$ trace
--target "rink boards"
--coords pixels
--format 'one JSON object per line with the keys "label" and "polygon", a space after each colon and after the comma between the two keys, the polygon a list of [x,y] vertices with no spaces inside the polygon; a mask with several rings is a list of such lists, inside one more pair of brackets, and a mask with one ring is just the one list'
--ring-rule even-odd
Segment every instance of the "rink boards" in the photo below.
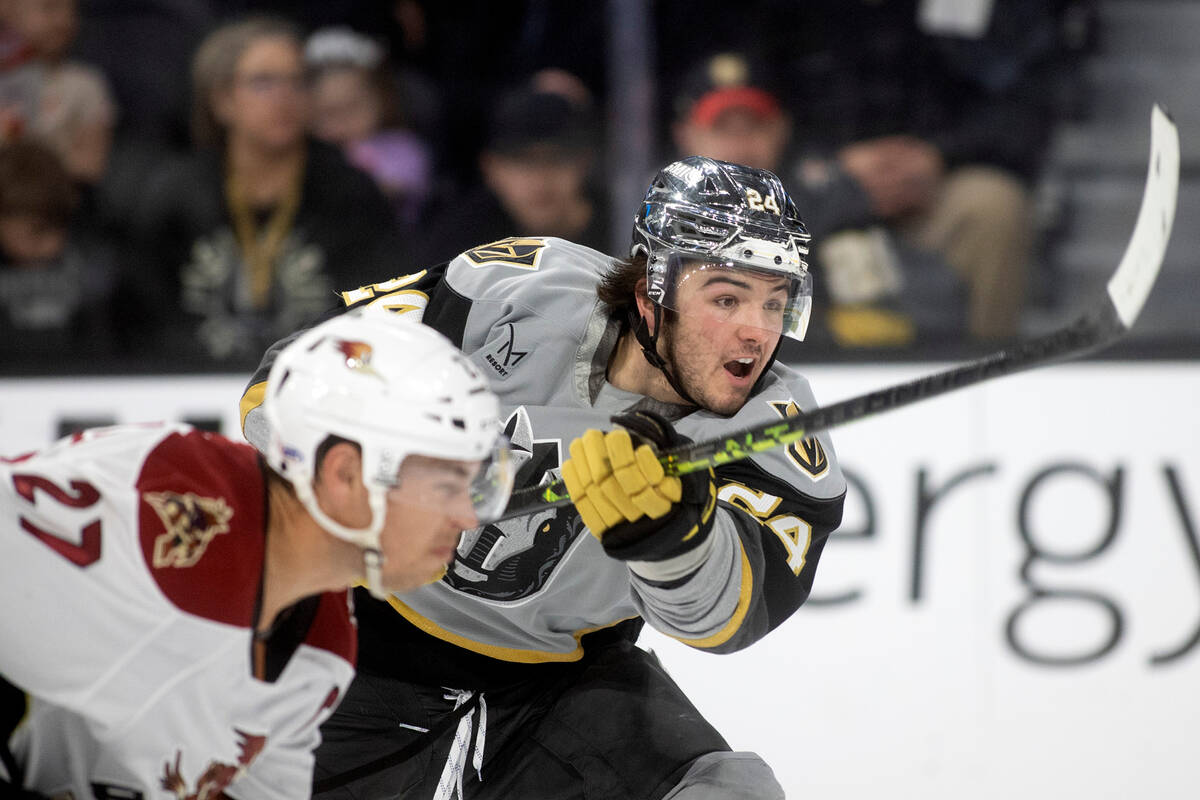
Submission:
{"label": "rink boards", "polygon": [[[753,649],[722,658],[695,652],[650,632],[644,638],[736,749],[758,750],[772,763],[790,796],[845,800],[880,796],[947,798],[1193,796],[1194,726],[1200,711],[1200,365],[1181,363],[1092,363],[1061,366],[999,380],[835,430],[834,443],[850,480],[845,522],[824,553],[810,603]],[[244,375],[0,380],[0,455],[37,447],[81,422],[192,420],[238,436],[237,406]],[[808,370],[819,400],[828,403],[926,373],[932,366],[822,367]]]}

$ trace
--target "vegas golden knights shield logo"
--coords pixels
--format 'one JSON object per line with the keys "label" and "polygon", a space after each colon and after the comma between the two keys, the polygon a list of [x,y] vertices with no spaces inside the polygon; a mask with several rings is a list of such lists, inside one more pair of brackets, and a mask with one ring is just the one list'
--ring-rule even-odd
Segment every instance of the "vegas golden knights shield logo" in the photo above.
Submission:
{"label": "vegas golden knights shield logo", "polygon": [[[795,465],[815,479],[823,477],[828,472],[829,466],[828,458],[818,439],[814,435],[788,445],[786,451],[789,458]],[[783,418],[794,417],[800,415],[800,410],[794,401],[769,401],[770,406]]]}
{"label": "vegas golden knights shield logo", "polygon": [[538,269],[541,255],[545,247],[545,239],[510,237],[466,251],[465,255],[475,267],[498,264],[532,270]]}
{"label": "vegas golden knights shield logo", "polygon": [[173,492],[147,492],[143,496],[147,503],[156,511],[166,530],[155,539],[153,562],[154,568],[173,567],[190,567],[198,562],[210,542],[216,535],[228,532],[233,511],[223,498],[200,497],[192,493],[181,494]]}

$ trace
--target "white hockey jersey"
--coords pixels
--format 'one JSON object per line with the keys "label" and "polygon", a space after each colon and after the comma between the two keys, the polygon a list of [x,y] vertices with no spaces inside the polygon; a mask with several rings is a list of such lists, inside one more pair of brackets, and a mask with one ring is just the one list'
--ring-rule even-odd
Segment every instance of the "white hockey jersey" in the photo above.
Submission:
{"label": "white hockey jersey", "polygon": [[[840,522],[845,483],[827,434],[791,446],[765,452],[716,469],[719,496],[712,550],[703,568],[686,582],[664,588],[639,579],[621,562],[608,557],[569,506],[467,532],[444,580],[390,600],[390,607],[359,596],[360,669],[462,688],[482,688],[520,678],[520,667],[579,660],[591,635],[639,618],[692,646],[721,652],[745,647],[785,620],[807,597],[824,542]],[[590,428],[611,429],[610,416],[655,402],[609,385],[604,374],[622,326],[597,300],[596,286],[613,259],[592,249],[558,238],[513,238],[468,250],[447,264],[342,294],[345,306],[372,305],[417,315],[453,340],[492,380],[492,386],[508,413],[507,432],[523,464],[517,485],[536,485],[547,473],[556,476],[571,440]],[[777,363],[757,394],[732,418],[697,410],[675,421],[676,430],[695,441],[709,440],[811,408],[815,402],[806,378]],[[243,398],[244,431],[251,443],[266,444],[258,401],[279,343],[268,354]]]}
{"label": "white hockey jersey", "polygon": [[258,608],[266,530],[266,486],[254,448],[179,425],[143,425],[97,429],[65,439],[41,452],[0,460],[0,673],[29,696],[29,710],[10,741],[26,787],[51,797],[167,799],[232,797],[289,800],[309,796],[318,727],[336,705],[353,675],[356,639],[348,592],[330,593],[299,602],[279,621],[254,658],[254,622]]}

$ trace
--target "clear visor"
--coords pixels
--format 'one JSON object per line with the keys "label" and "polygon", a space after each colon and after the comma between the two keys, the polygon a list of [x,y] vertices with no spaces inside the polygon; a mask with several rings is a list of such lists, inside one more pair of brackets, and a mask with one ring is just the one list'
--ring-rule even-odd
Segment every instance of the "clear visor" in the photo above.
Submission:
{"label": "clear visor", "polygon": [[812,303],[812,276],[806,271],[799,275],[777,272],[751,267],[732,261],[704,261],[683,254],[671,253],[665,257],[662,276],[665,290],[661,294],[660,305],[683,315],[703,314],[717,321],[758,328],[772,334],[803,340],[808,326]]}
{"label": "clear visor", "polygon": [[388,502],[443,513],[455,519],[465,528],[475,527],[479,521],[496,518],[506,507],[513,485],[515,471],[506,439],[501,436],[491,455],[480,461],[446,459],[420,455],[408,455],[401,466],[395,482],[388,488]]}

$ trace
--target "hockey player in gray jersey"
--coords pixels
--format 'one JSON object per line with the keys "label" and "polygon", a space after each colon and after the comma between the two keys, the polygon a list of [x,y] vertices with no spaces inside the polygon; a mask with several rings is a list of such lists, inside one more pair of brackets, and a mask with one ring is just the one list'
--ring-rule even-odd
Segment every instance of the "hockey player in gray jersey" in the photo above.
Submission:
{"label": "hockey player in gray jersey", "polygon": [[[323,727],[315,790],[322,797],[393,798],[771,798],[784,796],[769,767],[755,754],[733,752],[654,659],[633,643],[645,623],[696,648],[720,654],[749,646],[786,620],[807,597],[824,544],[841,519],[845,483],[826,435],[678,479],[656,472],[653,450],[685,440],[705,440],[803,411],[815,404],[807,380],[775,359],[782,336],[803,337],[811,299],[806,229],[780,181],[768,172],[698,157],[669,164],[657,175],[635,217],[631,256],[622,262],[559,238],[512,238],[477,247],[445,264],[342,294],[343,306],[373,305],[416,316],[450,337],[488,375],[507,415],[506,431],[522,463],[516,483],[529,486],[562,474],[575,504],[465,532],[443,580],[384,603],[359,593],[359,672],[343,704]],[[251,442],[262,442],[258,405],[274,347],[242,398],[243,428]]]}

